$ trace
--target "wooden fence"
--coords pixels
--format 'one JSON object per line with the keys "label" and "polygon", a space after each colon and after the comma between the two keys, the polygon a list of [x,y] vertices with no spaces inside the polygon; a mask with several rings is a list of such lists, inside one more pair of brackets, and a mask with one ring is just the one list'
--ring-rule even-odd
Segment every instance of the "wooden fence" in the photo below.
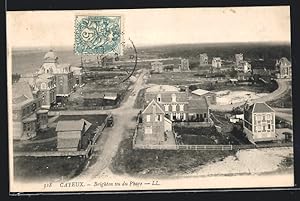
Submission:
{"label": "wooden fence", "polygon": [[148,149],[167,150],[206,150],[204,151],[213,150],[232,150],[234,146],[230,145],[147,145],[137,144],[133,144],[133,148],[136,149]]}

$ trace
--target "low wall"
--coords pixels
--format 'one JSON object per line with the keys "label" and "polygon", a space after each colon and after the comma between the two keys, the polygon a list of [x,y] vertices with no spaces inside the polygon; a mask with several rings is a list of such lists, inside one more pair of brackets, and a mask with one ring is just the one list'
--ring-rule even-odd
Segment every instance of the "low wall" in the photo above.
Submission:
{"label": "low wall", "polygon": [[86,150],[82,151],[42,151],[24,152],[14,152],[13,155],[15,157],[23,157],[21,156],[30,157],[54,157],[71,156],[82,156],[87,157],[89,154],[92,147],[89,145]]}

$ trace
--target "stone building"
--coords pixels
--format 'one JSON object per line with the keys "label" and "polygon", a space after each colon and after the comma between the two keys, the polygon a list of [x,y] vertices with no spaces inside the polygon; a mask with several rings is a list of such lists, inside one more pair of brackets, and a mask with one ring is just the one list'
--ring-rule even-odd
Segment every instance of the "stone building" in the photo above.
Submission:
{"label": "stone building", "polygon": [[241,53],[237,54],[235,54],[236,66],[239,66],[241,61],[243,61],[243,54]]}
{"label": "stone building", "polygon": [[32,90],[30,86],[27,82],[21,82],[13,83],[12,90],[12,113],[13,123],[12,121],[13,127],[13,140],[25,140],[30,139],[36,136],[39,129],[43,129],[47,127],[48,119],[48,110],[41,109],[42,102],[40,98],[37,98],[33,96]]}
{"label": "stone building", "polygon": [[204,66],[208,65],[208,55],[206,53],[202,53],[201,55],[200,53],[200,66]]}
{"label": "stone building", "polygon": [[42,74],[40,75],[36,74],[33,74],[29,75],[22,75],[22,76],[19,81],[23,82],[27,82],[31,87],[34,97],[39,98],[42,100],[41,105],[42,108],[48,109],[56,103],[56,80],[54,75],[48,74]]}
{"label": "stone building", "polygon": [[251,105],[246,104],[245,108],[244,109],[244,116],[243,127],[249,141],[253,143],[263,141],[271,141],[276,140],[275,121],[275,111],[269,106],[265,103],[255,103]]}
{"label": "stone building", "polygon": [[212,62],[212,67],[217,68],[221,68],[222,64],[221,58],[219,57],[213,57]]}
{"label": "stone building", "polygon": [[49,74],[55,76],[56,86],[56,96],[59,97],[64,97],[69,96],[72,92],[74,87],[83,85],[82,84],[82,79],[83,73],[81,68],[77,67],[73,67],[72,68],[70,64],[61,64],[58,62],[58,58],[55,53],[51,50],[50,51],[46,53],[44,57],[44,61],[41,67],[38,72],[38,75],[47,74]]}
{"label": "stone building", "polygon": [[154,61],[156,62],[152,62],[151,65],[151,70],[156,73],[162,73],[164,70],[163,63],[159,61]]}
{"label": "stone building", "polygon": [[142,123],[143,142],[147,144],[160,144],[167,140],[165,138],[165,133],[168,132],[172,132],[172,122],[168,119],[165,117],[165,113],[161,106],[153,99],[143,111],[142,114],[142,119],[143,125]]}
{"label": "stone building", "polygon": [[277,77],[280,78],[287,78],[291,79],[292,77],[292,67],[291,63],[286,57],[282,57],[279,61],[276,62],[276,66],[279,70],[279,73]]}
{"label": "stone building", "polygon": [[[209,122],[209,107],[206,100],[203,101],[203,97],[192,96],[189,91],[187,87],[185,91],[180,91],[180,89],[176,87],[168,85],[157,85],[146,89],[145,96],[145,100],[144,107],[146,107],[153,99],[158,103],[165,113],[167,118],[173,121],[188,121],[205,122]],[[198,117],[200,118],[194,118],[193,116]]]}
{"label": "stone building", "polygon": [[182,72],[186,71],[190,71],[189,64],[189,60],[187,59],[181,59],[181,65],[179,67],[179,71]]}
{"label": "stone building", "polygon": [[239,61],[239,64],[237,66],[237,71],[245,73],[251,72],[252,70],[251,64],[246,61]]}

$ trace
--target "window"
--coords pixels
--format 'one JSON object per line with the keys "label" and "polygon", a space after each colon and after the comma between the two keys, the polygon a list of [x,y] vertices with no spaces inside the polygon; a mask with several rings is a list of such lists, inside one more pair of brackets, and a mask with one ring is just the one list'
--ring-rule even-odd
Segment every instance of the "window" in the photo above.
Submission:
{"label": "window", "polygon": [[172,102],[176,102],[176,94],[172,94]]}
{"label": "window", "polygon": [[169,105],[164,105],[166,113],[168,110],[169,112]]}
{"label": "window", "polygon": [[146,115],[146,122],[150,122],[150,115]]}
{"label": "window", "polygon": [[271,120],[271,115],[269,114],[267,114],[267,118],[265,119],[270,120]]}
{"label": "window", "polygon": [[271,129],[271,125],[269,123],[268,125],[268,129],[270,130]]}
{"label": "window", "polygon": [[157,121],[161,121],[161,115],[157,115]]}
{"label": "window", "polygon": [[178,105],[180,106],[180,111],[184,111],[184,105],[182,104]]}
{"label": "window", "polygon": [[173,104],[172,107],[172,111],[176,111],[176,104]]}
{"label": "window", "polygon": [[207,118],[207,114],[205,112],[204,114],[204,118]]}
{"label": "window", "polygon": [[257,121],[261,121],[262,119],[260,115],[257,115],[256,118]]}

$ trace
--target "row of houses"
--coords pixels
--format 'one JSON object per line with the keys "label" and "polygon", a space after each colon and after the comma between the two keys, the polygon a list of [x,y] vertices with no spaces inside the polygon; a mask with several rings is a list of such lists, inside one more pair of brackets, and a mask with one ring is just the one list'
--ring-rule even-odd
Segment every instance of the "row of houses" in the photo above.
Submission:
{"label": "row of houses", "polygon": [[180,58],[171,58],[169,59],[160,60],[152,62],[151,63],[151,70],[153,73],[172,72],[181,72],[190,71],[189,65],[189,61],[188,59]]}
{"label": "row of houses", "polygon": [[42,108],[43,101],[41,97],[34,97],[32,89],[27,82],[18,82],[13,84],[12,89],[12,108],[13,140],[25,140],[30,139],[36,136],[37,130],[47,128],[48,120],[48,111]]}
{"label": "row of houses", "polygon": [[[275,67],[275,71],[277,78],[286,78],[291,79],[292,77],[292,69],[291,62],[285,57],[283,57],[278,60],[276,60]],[[235,54],[235,70],[236,70],[241,73],[247,74],[253,71],[253,69],[256,68],[257,61],[249,62],[245,60],[244,61],[244,57],[242,53],[237,53],[239,54]],[[222,59],[219,57],[213,57],[212,60],[211,66],[214,68],[220,69],[222,66]],[[204,67],[209,65],[208,60],[208,55],[205,53],[201,53],[200,56],[200,67]],[[261,64],[260,68],[264,68],[263,64]],[[255,63],[255,66],[253,67],[251,63]]]}
{"label": "row of houses", "polygon": [[52,106],[58,101],[60,101],[67,97],[73,92],[74,88],[79,87],[83,85],[83,72],[82,68],[76,67],[69,64],[61,64],[58,62],[58,58],[54,52],[51,50],[45,54],[43,63],[40,68],[36,73],[32,74],[26,74],[21,76],[18,82],[27,82],[33,90],[34,96],[41,98],[42,102],[42,108],[48,109]]}

